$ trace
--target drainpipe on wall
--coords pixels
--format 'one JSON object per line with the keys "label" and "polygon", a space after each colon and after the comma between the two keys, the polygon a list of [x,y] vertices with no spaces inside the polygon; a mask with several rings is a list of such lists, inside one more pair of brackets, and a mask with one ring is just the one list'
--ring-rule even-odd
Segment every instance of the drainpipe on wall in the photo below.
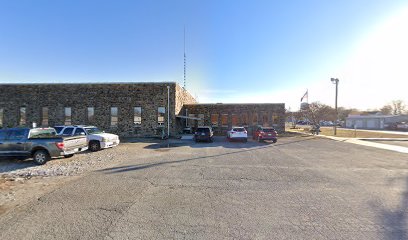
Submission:
{"label": "drainpipe on wall", "polygon": [[169,139],[170,133],[169,135],[170,129],[170,101],[169,94],[170,86],[167,86],[167,104],[168,102],[167,111],[167,136]]}

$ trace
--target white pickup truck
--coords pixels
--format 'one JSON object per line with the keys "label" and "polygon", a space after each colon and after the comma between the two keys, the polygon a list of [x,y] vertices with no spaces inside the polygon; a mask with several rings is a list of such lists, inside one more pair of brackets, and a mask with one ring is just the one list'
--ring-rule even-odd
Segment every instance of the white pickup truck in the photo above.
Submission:
{"label": "white pickup truck", "polygon": [[59,135],[66,136],[75,136],[82,135],[87,136],[88,144],[90,150],[93,151],[100,151],[98,150],[116,146],[120,143],[119,136],[114,134],[106,133],[98,129],[97,127],[93,126],[75,125],[77,126],[56,126],[54,127]]}

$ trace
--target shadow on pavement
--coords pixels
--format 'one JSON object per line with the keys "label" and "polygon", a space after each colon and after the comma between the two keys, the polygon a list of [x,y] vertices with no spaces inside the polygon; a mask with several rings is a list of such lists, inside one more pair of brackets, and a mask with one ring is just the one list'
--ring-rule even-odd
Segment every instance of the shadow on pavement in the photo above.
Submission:
{"label": "shadow on pavement", "polygon": [[[198,157],[185,159],[170,161],[163,161],[144,164],[129,165],[103,169],[97,171],[108,173],[106,174],[120,173],[124,172],[140,170],[158,166],[170,164],[186,162],[211,158],[229,155],[239,154],[245,152],[255,151],[270,148],[277,146],[287,145],[314,139],[315,138],[305,138],[298,140],[289,142],[272,144],[260,145],[255,141],[257,148],[246,149],[230,152],[212,155]],[[202,147],[206,147],[205,145]],[[246,144],[248,143],[243,143]]]}
{"label": "shadow on pavement", "polygon": [[[177,141],[173,140],[150,144],[143,148],[148,149],[161,150],[187,146],[194,148],[203,148],[218,147],[238,149],[249,148],[256,148],[261,146],[276,145],[281,145],[279,138],[277,143],[273,143],[272,141],[268,141],[258,142],[248,138],[248,142],[238,141],[239,140],[228,141],[226,137],[215,136],[212,142],[196,142],[193,140],[179,140]],[[301,138],[305,138],[302,135]],[[304,136],[307,137],[311,136]]]}

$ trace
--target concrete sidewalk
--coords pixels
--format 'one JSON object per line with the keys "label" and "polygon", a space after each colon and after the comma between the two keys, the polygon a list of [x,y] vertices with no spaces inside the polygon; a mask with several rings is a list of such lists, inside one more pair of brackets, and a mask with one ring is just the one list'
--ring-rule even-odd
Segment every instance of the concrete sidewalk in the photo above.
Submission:
{"label": "concrete sidewalk", "polygon": [[376,138],[374,139],[369,139],[365,138],[359,139],[349,138],[337,137],[322,135],[317,135],[319,136],[331,139],[337,141],[346,142],[360,145],[372,147],[403,153],[408,153],[408,147],[399,146],[395,145],[380,143],[376,143],[369,140],[382,140],[393,141],[393,140],[397,141],[401,141],[403,139],[389,139],[391,138],[381,139]]}

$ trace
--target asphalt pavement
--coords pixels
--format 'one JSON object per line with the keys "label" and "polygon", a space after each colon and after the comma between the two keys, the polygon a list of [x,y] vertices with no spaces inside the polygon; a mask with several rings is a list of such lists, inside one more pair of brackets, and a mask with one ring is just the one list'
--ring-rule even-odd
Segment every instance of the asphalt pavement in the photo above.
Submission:
{"label": "asphalt pavement", "polygon": [[244,143],[226,142],[224,138],[217,138],[214,143],[175,142],[170,144],[145,143],[141,149],[139,143],[122,144],[127,150],[127,155],[122,153],[119,165],[92,172],[77,180],[69,182],[31,203],[11,211],[0,219],[0,239],[408,239],[408,155],[401,153],[310,136],[280,138],[277,144],[252,142]]}

